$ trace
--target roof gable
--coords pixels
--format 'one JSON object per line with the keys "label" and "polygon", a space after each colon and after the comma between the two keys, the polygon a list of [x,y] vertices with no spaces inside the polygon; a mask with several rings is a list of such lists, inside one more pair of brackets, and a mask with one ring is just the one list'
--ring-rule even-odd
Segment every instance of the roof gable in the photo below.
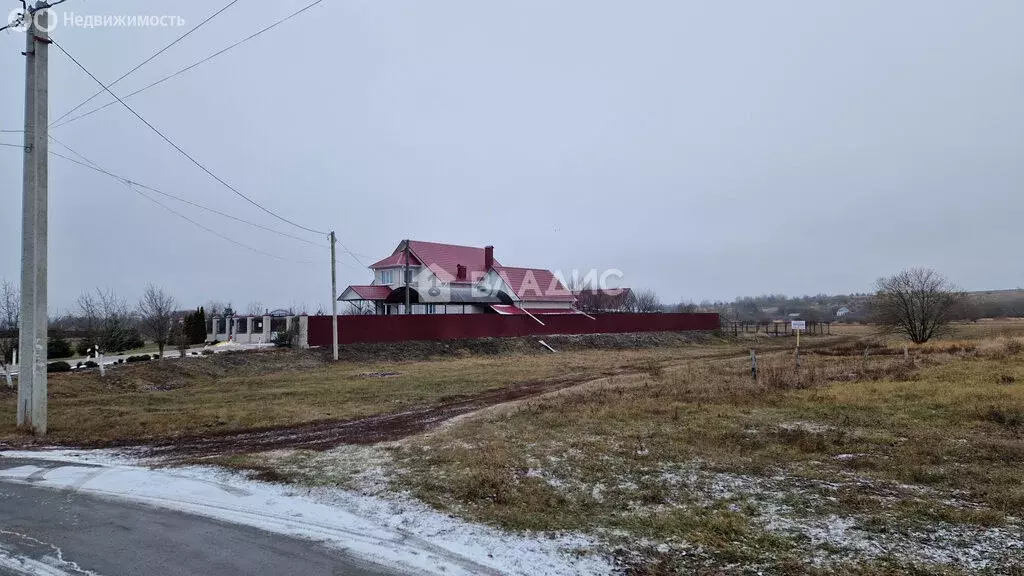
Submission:
{"label": "roof gable", "polygon": [[342,301],[361,300],[384,300],[391,294],[392,290],[389,286],[369,285],[357,285],[353,286],[349,286],[338,299]]}
{"label": "roof gable", "polygon": [[[376,269],[396,267],[405,265],[404,252],[400,250],[395,252],[390,256],[379,261],[369,266],[370,269]],[[409,266],[420,266],[421,262],[413,255],[410,255],[409,262]]]}
{"label": "roof gable", "polygon": [[576,300],[573,295],[551,271],[543,269],[529,268],[504,267],[496,266],[496,271],[502,279],[515,293],[519,300],[526,301],[561,301],[570,302]]}

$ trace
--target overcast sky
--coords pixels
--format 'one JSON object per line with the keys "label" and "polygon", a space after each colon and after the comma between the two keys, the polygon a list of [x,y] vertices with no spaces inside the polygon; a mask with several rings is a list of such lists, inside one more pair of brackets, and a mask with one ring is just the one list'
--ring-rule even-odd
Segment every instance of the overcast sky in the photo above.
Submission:
{"label": "overcast sky", "polygon": [[[875,278],[915,264],[934,267],[968,290],[1021,287],[1024,199],[1024,4],[1018,0],[785,1],[577,0],[328,0],[269,33],[128,101],[140,114],[233,186],[283,216],[318,230],[331,230],[367,264],[388,255],[402,238],[494,247],[502,264],[561,269],[620,268],[628,286],[655,289],[664,301],[714,299],[773,292],[791,294],[868,291]],[[68,309],[81,291],[103,285],[134,301],[148,281],[164,286],[188,307],[216,298],[242,308],[255,299],[271,307],[330,307],[327,239],[292,228],[249,205],[199,170],[119,105],[53,131],[53,135],[109,171],[323,245],[320,249],[162,199],[169,206],[245,245],[314,265],[272,259],[212,236],[104,176],[52,157],[50,167],[50,308]],[[59,24],[53,37],[103,81],[111,82],[228,1],[67,0],[58,13],[176,15],[188,22],[186,28],[73,28]],[[114,91],[124,95],[236,41],[306,4],[309,0],[241,0],[222,15],[118,85]],[[0,147],[0,277],[18,281],[22,156],[17,148]],[[23,121],[23,34],[0,32],[0,129],[21,129]],[[55,119],[98,89],[92,80],[51,47],[50,114]],[[340,253],[339,284],[368,283],[371,276],[352,256]],[[0,134],[0,142],[20,143],[20,134]]]}

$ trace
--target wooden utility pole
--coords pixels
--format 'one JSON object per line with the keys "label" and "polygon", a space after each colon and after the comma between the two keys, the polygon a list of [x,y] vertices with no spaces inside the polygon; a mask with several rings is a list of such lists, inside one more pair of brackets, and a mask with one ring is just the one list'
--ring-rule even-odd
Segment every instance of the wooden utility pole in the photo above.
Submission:
{"label": "wooden utility pole", "polygon": [[48,142],[47,137],[48,115],[48,49],[50,42],[48,34],[50,12],[46,3],[40,1],[33,9],[26,9],[26,80],[23,181],[21,304],[19,328],[19,385],[17,415],[17,424],[39,436],[45,435],[47,428],[47,280]]}
{"label": "wooden utility pole", "polygon": [[330,235],[332,290],[332,336],[333,358],[335,361],[339,360],[338,335],[337,297],[336,265],[336,235],[334,231],[330,231]]}
{"label": "wooden utility pole", "polygon": [[403,279],[405,290],[405,314],[411,314],[410,299],[409,257],[409,241],[407,238],[404,242],[404,256]]}

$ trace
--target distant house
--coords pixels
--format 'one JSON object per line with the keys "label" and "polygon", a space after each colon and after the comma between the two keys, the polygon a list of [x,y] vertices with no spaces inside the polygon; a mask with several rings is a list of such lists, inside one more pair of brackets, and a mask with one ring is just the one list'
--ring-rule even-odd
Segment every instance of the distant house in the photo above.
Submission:
{"label": "distant house", "polygon": [[850,311],[847,307],[843,306],[845,307],[841,307],[836,311],[835,316],[838,317],[842,317],[850,313]]}
{"label": "distant house", "polygon": [[576,298],[550,270],[505,266],[495,259],[493,246],[475,247],[409,240],[400,242],[392,254],[369,266],[375,276],[371,284],[348,286],[339,297],[340,301],[372,305],[375,315],[406,314],[406,300],[411,314],[573,314],[578,312],[574,307]]}

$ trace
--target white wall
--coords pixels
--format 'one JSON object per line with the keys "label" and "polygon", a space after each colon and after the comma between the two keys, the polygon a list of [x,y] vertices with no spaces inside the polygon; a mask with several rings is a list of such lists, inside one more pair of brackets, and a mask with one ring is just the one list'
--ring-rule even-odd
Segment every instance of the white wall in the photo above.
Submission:
{"label": "white wall", "polygon": [[[471,304],[435,304],[435,315],[450,314],[478,314],[486,312],[487,306]],[[421,315],[426,314],[428,304],[412,304],[411,307],[413,315]],[[391,315],[400,315],[404,314],[404,305],[400,304],[389,304],[388,307],[391,308]]]}
{"label": "white wall", "polygon": [[[384,285],[382,278],[382,273],[386,270],[392,271],[392,282],[387,285],[393,288],[393,289],[404,285],[402,274],[403,267],[399,266],[383,269],[375,270],[374,273],[373,285]],[[420,266],[410,266],[409,269],[411,272],[414,279],[415,279],[420,270]],[[409,286],[417,286],[417,282],[413,281]]]}

